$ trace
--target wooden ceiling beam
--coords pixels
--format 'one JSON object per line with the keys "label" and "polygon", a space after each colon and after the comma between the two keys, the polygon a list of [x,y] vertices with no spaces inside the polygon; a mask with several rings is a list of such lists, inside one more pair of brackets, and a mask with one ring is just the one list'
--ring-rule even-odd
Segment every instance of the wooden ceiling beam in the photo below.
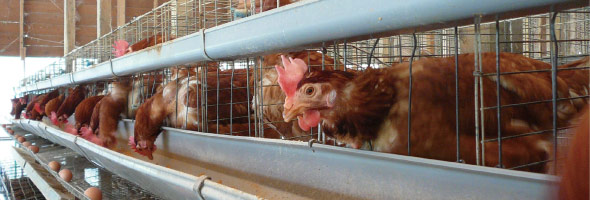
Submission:
{"label": "wooden ceiling beam", "polygon": [[126,0],[117,0],[117,26],[119,27],[125,25],[126,21],[126,15],[125,10],[126,12]]}
{"label": "wooden ceiling beam", "polygon": [[[76,19],[75,21],[76,13],[76,4],[75,0],[64,0],[64,31],[63,42],[64,40],[63,49],[63,54],[64,56],[75,48],[76,34]],[[66,67],[65,72],[72,72],[72,66],[70,61],[66,60]]]}
{"label": "wooden ceiling beam", "polygon": [[26,50],[24,46],[24,4],[24,0],[19,0],[19,53],[21,60],[25,61],[24,60],[26,56]]}
{"label": "wooden ceiling beam", "polygon": [[[62,56],[66,50],[63,46],[67,28],[64,23],[66,12],[65,7],[68,0],[10,0],[0,7],[0,21],[6,22],[0,24],[0,47],[0,56],[21,56],[25,57],[38,56]],[[76,13],[74,45],[79,46],[86,44],[96,38],[98,33],[97,26],[98,17],[97,10],[98,0],[75,0],[76,8]],[[124,21],[129,23],[133,18],[154,9],[154,1],[157,7],[168,0],[135,0],[131,1],[117,0],[111,0],[110,19],[111,23],[106,27],[110,33],[111,28],[121,25],[121,17],[118,12],[119,4],[125,4],[124,15]],[[60,46],[61,43],[61,48],[47,47],[50,46]]]}
{"label": "wooden ceiling beam", "polygon": [[112,13],[111,0],[97,0],[97,38],[110,32],[111,31],[112,17]]}
{"label": "wooden ceiling beam", "polygon": [[64,0],[64,34],[63,38],[64,44],[64,55],[65,55],[75,48],[76,34],[76,23],[75,19],[76,13],[76,9],[75,0]]}

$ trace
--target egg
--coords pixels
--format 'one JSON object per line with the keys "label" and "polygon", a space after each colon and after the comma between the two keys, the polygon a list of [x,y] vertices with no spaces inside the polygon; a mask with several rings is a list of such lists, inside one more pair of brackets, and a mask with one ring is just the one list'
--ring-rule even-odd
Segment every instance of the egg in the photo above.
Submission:
{"label": "egg", "polygon": [[59,171],[61,166],[59,165],[61,164],[55,161],[52,161],[48,163],[48,165],[53,171],[57,172]]}
{"label": "egg", "polygon": [[27,142],[23,142],[22,144],[24,147],[28,147],[32,145],[31,142],[25,141]]}
{"label": "egg", "polygon": [[26,138],[22,137],[18,137],[17,139],[19,143],[22,143],[26,141]]}
{"label": "egg", "polygon": [[88,197],[89,199],[94,200],[101,200],[102,198],[102,193],[100,189],[95,187],[90,187],[84,191],[84,195]]}
{"label": "egg", "polygon": [[64,181],[69,182],[71,181],[72,177],[72,172],[68,169],[64,169],[59,172],[59,175]]}
{"label": "egg", "polygon": [[36,154],[37,153],[39,152],[39,147],[35,146],[36,145],[32,145],[28,147],[32,152]]}

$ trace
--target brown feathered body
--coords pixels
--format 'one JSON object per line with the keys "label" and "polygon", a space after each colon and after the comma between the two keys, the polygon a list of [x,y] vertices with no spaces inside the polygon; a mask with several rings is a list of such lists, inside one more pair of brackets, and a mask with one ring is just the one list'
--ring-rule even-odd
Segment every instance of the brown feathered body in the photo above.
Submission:
{"label": "brown feathered body", "polygon": [[163,74],[158,74],[154,75],[150,74],[151,75],[142,75],[144,76],[134,78],[132,89],[129,93],[128,98],[128,103],[125,114],[127,118],[134,118],[136,111],[143,101],[149,98],[158,91],[163,89],[162,88],[161,84],[164,78]]}
{"label": "brown feathered body", "polygon": [[[298,84],[294,107],[284,113],[292,118],[311,110],[318,110],[322,120],[322,129],[327,135],[356,148],[369,147],[377,151],[399,154],[408,154],[408,129],[409,63],[403,63],[390,68],[378,69],[369,69],[359,74],[337,71],[321,71],[308,73]],[[457,105],[455,105],[454,57],[421,59],[413,63],[412,119],[411,124],[411,155],[421,157],[450,161],[456,161],[455,118],[453,114]],[[475,164],[474,75],[474,54],[461,54],[459,58],[459,109],[461,158],[471,164]],[[527,73],[502,76],[500,81],[501,89],[501,101],[503,105],[551,99],[551,82],[547,75],[540,73]],[[506,107],[502,109],[502,136],[509,136],[550,129],[552,112],[550,102],[523,106]],[[547,134],[503,141],[503,166],[508,168],[548,159],[551,146]],[[548,64],[514,54],[500,53],[501,72],[513,72],[546,68],[550,68]],[[483,104],[487,107],[496,106],[496,76],[487,76],[482,78],[484,96]],[[498,136],[496,110],[490,109],[484,112],[485,136],[493,138]],[[568,101],[561,101],[558,106],[558,121],[560,125],[566,124],[573,115],[573,105]],[[486,143],[485,166],[498,166],[496,143]],[[483,53],[483,74],[495,72],[496,57],[494,53]],[[558,97],[569,97],[564,80],[558,79]],[[543,165],[524,169],[532,171],[543,171]],[[306,92],[313,93],[311,98]]]}
{"label": "brown feathered body", "polygon": [[37,105],[44,99],[47,94],[39,94],[41,95],[34,96],[30,103],[27,106],[25,112],[25,118],[35,120],[40,120],[40,113],[35,109],[35,105]]}
{"label": "brown feathered body", "polygon": [[[301,130],[296,121],[286,122],[285,123],[282,115],[283,109],[283,103],[285,99],[285,95],[279,86],[277,80],[278,76],[274,67],[276,65],[282,65],[280,54],[274,54],[270,55],[264,56],[262,80],[261,83],[257,83],[256,94],[252,101],[252,109],[258,109],[258,113],[262,114],[266,123],[272,123],[272,126],[277,127],[274,130],[278,132],[286,138],[291,138],[310,134],[310,132]],[[342,70],[343,65],[332,58],[316,51],[300,51],[283,54],[294,59],[298,58],[303,60],[310,68],[311,71],[330,70]],[[304,140],[311,139],[306,137],[299,137],[300,140]],[[260,93],[260,87],[262,87],[262,96]],[[262,99],[262,105],[260,102]]]}
{"label": "brown feathered body", "polygon": [[[231,130],[237,134],[249,134],[243,132],[244,128],[247,130],[248,125],[242,125],[247,122],[247,117],[249,113],[247,101],[248,97],[246,87],[248,83],[245,70],[235,70],[233,78],[233,91],[230,87],[232,83],[231,72],[224,71],[220,71],[219,82],[217,76],[217,71],[208,73],[207,78],[207,87],[199,81],[201,76],[181,77],[177,80],[170,81],[163,89],[147,100],[138,108],[135,117],[134,136],[133,147],[141,154],[151,158],[154,149],[154,143],[161,130],[164,120],[167,119],[172,127],[207,132],[205,131],[217,133],[217,125],[216,121],[219,115],[220,132],[229,130],[230,116],[237,117],[232,122],[237,130]],[[207,126],[202,125],[204,117],[201,112],[202,90],[208,91],[207,98]],[[217,85],[218,81],[220,86],[219,102],[217,102]],[[233,101],[231,97],[232,93],[234,96]],[[231,106],[230,102],[234,102]]]}
{"label": "brown feathered body", "polygon": [[[250,113],[248,109],[248,92],[247,88],[248,84],[247,75],[248,70],[240,69],[235,69],[232,76],[232,70],[219,71],[219,79],[217,76],[217,71],[207,73],[206,85],[201,83],[200,76],[180,79],[178,82],[172,80],[164,89],[164,97],[170,100],[174,104],[174,108],[169,119],[173,127],[182,128],[193,130],[206,131],[204,126],[201,126],[204,117],[201,111],[202,91],[206,90],[207,99],[206,106],[207,109],[206,116],[208,123],[217,123],[217,120],[220,124],[239,123],[243,123],[248,122],[248,116]],[[175,94],[178,86],[178,95]],[[217,98],[218,94],[220,98]]]}
{"label": "brown feathered body", "polygon": [[130,88],[129,82],[125,81],[120,82],[113,82],[113,89],[103,98],[99,102],[94,108],[90,124],[94,134],[96,134],[100,140],[103,146],[110,148],[114,145],[116,141],[115,137],[120,116],[124,111],[127,105],[127,101],[128,95]]}
{"label": "brown feathered body", "polygon": [[91,120],[92,115],[95,107],[98,103],[104,96],[105,95],[97,95],[99,96],[95,96],[89,97],[83,100],[76,108],[74,113],[75,119],[75,127],[78,132],[82,126],[88,126]]}
{"label": "brown feathered body", "polygon": [[[590,69],[574,69],[572,68],[590,67],[590,57],[586,56],[585,58],[557,67],[561,70],[557,74],[559,78],[563,79],[569,88],[568,92],[569,92],[570,97],[578,97],[585,96],[589,95],[590,85]],[[588,99],[587,97],[585,98],[579,98],[571,100],[575,106],[577,111],[581,111],[587,103]],[[562,70],[568,68],[571,70]]]}
{"label": "brown feathered body", "polygon": [[20,119],[22,114],[22,111],[27,107],[28,95],[24,95],[26,96],[21,97],[17,103],[16,102],[15,109],[15,119]]}
{"label": "brown feathered body", "polygon": [[46,115],[45,111],[45,107],[48,102],[53,99],[58,97],[60,94],[60,89],[56,89],[45,95],[37,104],[36,102],[35,108],[37,111],[41,116],[45,116]]}
{"label": "brown feathered body", "polygon": [[152,154],[155,149],[154,143],[161,130],[164,120],[169,114],[172,109],[173,109],[170,100],[166,100],[163,96],[163,91],[159,91],[153,96],[144,102],[137,110],[135,118],[134,131],[134,135],[130,142],[132,146],[131,148],[146,156],[151,159],[153,159]]}
{"label": "brown feathered body", "polygon": [[35,103],[40,99],[42,94],[38,95],[33,96],[30,102],[32,103],[28,104],[25,110],[26,113],[29,113],[34,107],[34,103]]}
{"label": "brown feathered body", "polygon": [[575,129],[573,138],[571,138],[572,143],[570,147],[567,160],[564,166],[565,166],[564,172],[561,180],[558,198],[564,200],[577,199],[581,200],[590,198],[589,187],[590,178],[589,174],[590,170],[589,165],[590,150],[589,146],[590,136],[590,119],[588,107],[583,109],[584,113],[582,117],[578,120],[582,123]]}
{"label": "brown feathered body", "polygon": [[[216,133],[225,135],[240,136],[246,136],[255,137],[255,129],[257,128],[255,123],[234,123],[232,124],[209,124],[209,129],[207,130],[211,133]],[[282,137],[275,129],[271,127],[266,123],[264,126],[265,131],[264,132],[264,138],[277,139],[282,139]]]}
{"label": "brown feathered body", "polygon": [[13,115],[17,114],[16,113],[16,108],[18,101],[19,103],[19,98],[13,98],[15,99],[11,99],[12,106],[10,114]]}
{"label": "brown feathered body", "polygon": [[58,109],[56,113],[58,122],[62,122],[63,121],[72,115],[75,111],[78,105],[84,100],[87,93],[87,89],[83,86],[77,86],[69,95]]}
{"label": "brown feathered body", "polygon": [[129,47],[129,52],[127,53],[138,51],[146,48],[151,47],[164,42],[167,41],[172,40],[176,37],[175,36],[171,36],[165,37],[160,33],[157,34],[141,40],[133,44]]}
{"label": "brown feathered body", "polygon": [[49,114],[52,112],[56,112],[62,104],[65,97],[64,93],[58,96],[58,97],[51,100],[46,104],[44,113]]}

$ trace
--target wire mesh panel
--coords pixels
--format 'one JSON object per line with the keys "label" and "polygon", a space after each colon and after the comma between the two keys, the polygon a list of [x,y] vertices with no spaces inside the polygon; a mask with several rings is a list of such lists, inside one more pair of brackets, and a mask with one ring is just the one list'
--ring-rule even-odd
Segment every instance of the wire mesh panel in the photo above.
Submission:
{"label": "wire mesh panel", "polygon": [[[581,60],[589,55],[588,7],[565,11],[483,23],[481,16],[475,16],[473,25],[360,40],[346,40],[328,41],[304,50],[171,66],[165,69],[136,74],[128,78],[131,82],[131,90],[128,95],[127,118],[136,118],[138,109],[157,97],[168,99],[165,106],[172,111],[163,117],[167,126],[209,133],[315,142],[488,166],[540,172],[558,173],[558,160],[565,156],[559,148],[567,146],[568,130],[576,125],[572,121],[588,98],[588,63]],[[363,74],[406,69],[389,77],[395,79],[395,97],[404,98],[401,106],[384,117],[396,116],[396,136],[382,142],[372,135],[357,142],[349,142],[356,139],[352,135],[337,139],[326,134],[325,121],[303,129],[300,120],[284,120],[285,94],[279,85],[276,66],[282,66],[281,55],[301,59],[309,67],[307,72],[334,71],[346,71],[347,76],[356,77]],[[248,16],[282,5],[284,1],[176,0],[168,2],[109,34],[72,52],[64,59],[71,61],[80,70],[114,58],[113,44],[123,39],[129,44],[122,54],[132,52]],[[444,131],[445,137],[439,140],[419,141],[420,131],[427,126],[435,127],[444,123],[446,130],[432,130],[432,135]],[[91,84],[92,96],[109,89],[108,82]],[[52,68],[36,74],[29,82],[39,81],[57,72]],[[440,116],[439,121],[432,120],[427,124],[414,125],[419,118],[428,114]],[[376,132],[390,121],[368,127],[352,127],[356,132],[360,129]],[[426,70],[437,71],[440,76],[427,79],[420,74]],[[444,113],[429,113],[428,106],[445,106]],[[444,156],[433,153],[420,153],[416,150],[446,151]],[[399,143],[395,150],[383,150],[379,145],[386,146]],[[377,86],[366,90],[379,92]],[[355,124],[354,119],[342,124]],[[428,85],[433,82],[445,85]],[[445,94],[437,96],[441,90]]]}
{"label": "wire mesh panel", "polygon": [[45,199],[43,195],[30,179],[26,175],[21,167],[14,161],[3,161],[1,170],[3,189],[3,194],[6,199]]}
{"label": "wire mesh panel", "polygon": [[67,182],[60,179],[56,172],[49,172],[59,179],[63,186],[71,193],[80,198],[84,197],[84,191],[90,187],[97,187],[101,190],[103,199],[160,199],[149,192],[142,189],[136,185],[112,173],[98,165],[88,160],[71,149],[55,144],[36,135],[30,134],[25,134],[26,140],[39,147],[40,151],[32,156],[49,171],[48,162],[55,161],[60,163],[61,169],[69,169],[73,175],[71,181]]}
{"label": "wire mesh panel", "polygon": [[[4,155],[0,161],[0,175],[2,183],[0,193],[6,199],[45,199],[43,195],[30,179],[21,167],[9,155]],[[15,142],[11,140],[1,140],[0,144],[3,150],[10,149]]]}

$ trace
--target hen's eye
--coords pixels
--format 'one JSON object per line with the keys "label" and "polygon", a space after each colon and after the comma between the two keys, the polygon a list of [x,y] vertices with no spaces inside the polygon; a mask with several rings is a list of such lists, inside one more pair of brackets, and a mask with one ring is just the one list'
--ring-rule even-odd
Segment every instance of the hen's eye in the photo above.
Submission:
{"label": "hen's eye", "polygon": [[312,95],[314,91],[314,88],[312,87],[308,87],[305,91],[306,94],[308,95]]}

